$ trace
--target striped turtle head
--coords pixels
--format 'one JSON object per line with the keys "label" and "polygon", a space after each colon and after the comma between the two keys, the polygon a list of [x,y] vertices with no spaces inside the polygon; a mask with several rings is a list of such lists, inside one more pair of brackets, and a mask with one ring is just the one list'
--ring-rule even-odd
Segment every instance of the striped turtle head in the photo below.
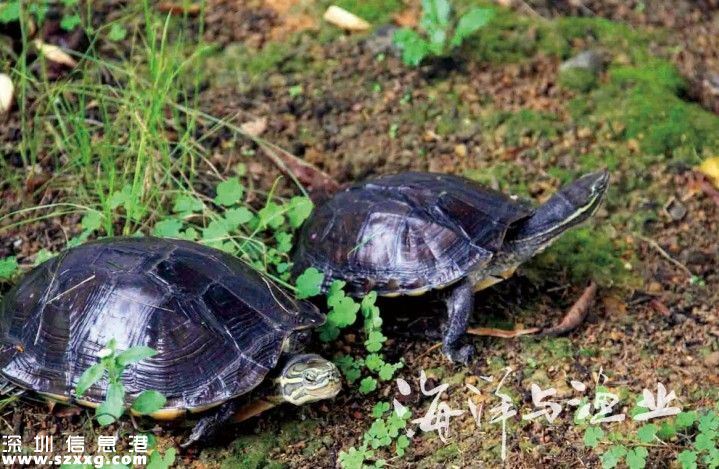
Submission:
{"label": "striped turtle head", "polygon": [[280,375],[276,380],[279,397],[284,401],[297,405],[301,405],[335,397],[341,389],[341,381],[339,372],[335,364],[315,354],[300,354],[289,357]]}

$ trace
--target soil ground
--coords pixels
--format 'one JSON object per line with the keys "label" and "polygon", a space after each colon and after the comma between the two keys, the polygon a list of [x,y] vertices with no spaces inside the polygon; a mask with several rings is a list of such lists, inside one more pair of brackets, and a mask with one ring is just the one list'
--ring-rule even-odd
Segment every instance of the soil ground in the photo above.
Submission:
{"label": "soil ground", "polygon": [[[614,64],[632,60],[591,33],[575,35],[562,55],[547,53],[540,44],[543,24],[576,15],[596,21],[603,17],[661,36],[641,46],[680,68],[690,86],[679,98],[697,108],[690,88],[706,70],[717,66],[719,7],[713,2],[528,2],[519,2],[512,15],[526,22],[505,39],[531,44],[519,57],[492,59],[507,51],[468,49],[455,61],[434,63],[415,69],[404,66],[381,34],[353,35],[339,33],[324,25],[311,1],[208,1],[204,39],[223,47],[204,64],[211,72],[198,100],[204,112],[239,123],[265,118],[269,124],[261,137],[320,167],[342,183],[409,169],[461,174],[541,204],[564,182],[583,172],[603,166],[612,170],[612,186],[607,202],[591,223],[523,267],[509,280],[477,295],[473,325],[510,328],[544,327],[559,321],[592,279],[601,286],[585,323],[565,337],[473,338],[479,352],[471,366],[450,366],[434,345],[438,338],[424,332],[438,330],[442,303],[416,299],[385,300],[380,305],[390,339],[384,349],[389,360],[404,359],[405,366],[398,374],[411,384],[415,395],[406,402],[417,418],[426,411],[431,399],[418,396],[418,374],[425,369],[431,385],[452,384],[442,402],[464,410],[471,395],[465,384],[479,385],[486,414],[479,430],[468,412],[453,420],[447,444],[434,434],[418,434],[403,457],[381,452],[391,467],[500,467],[501,425],[490,423],[486,412],[497,403],[493,391],[480,377],[501,378],[507,366],[513,370],[504,384],[521,415],[532,410],[531,383],[558,388],[562,400],[573,396],[569,380],[585,382],[590,394],[601,384],[623,397],[616,410],[628,414],[644,387],[653,391],[659,381],[675,392],[684,410],[713,407],[719,400],[719,205],[701,190],[691,158],[683,158],[681,143],[651,156],[644,146],[646,133],[631,137],[608,125],[600,105],[578,118],[575,105],[603,99],[611,77],[603,73],[595,90],[587,93],[562,85],[558,67],[566,55],[597,46],[608,48]],[[391,401],[400,394],[392,380],[367,397],[350,386],[334,401],[300,408],[280,407],[244,425],[230,428],[213,446],[182,453],[177,462],[186,467],[336,467],[340,451],[359,445],[363,434],[372,424],[371,410],[377,401]],[[554,425],[511,418],[508,428],[506,467],[600,467],[599,452],[583,445],[584,431],[566,410]],[[49,413],[45,404],[7,403],[1,412],[2,433],[94,433],[88,413]],[[21,262],[42,248],[59,248],[78,228],[79,217],[38,221],[1,234],[0,257],[16,254]],[[222,170],[244,161],[258,188],[268,190],[279,173],[252,143],[221,132],[214,137],[212,163]],[[362,353],[361,330],[350,330],[334,343],[315,347],[326,355]],[[681,447],[673,443],[652,445],[647,467],[670,467]],[[42,198],[22,199],[5,186],[3,212],[45,202]],[[11,149],[19,137],[16,116],[2,126],[2,147]],[[184,433],[179,429],[157,429],[161,446],[179,443]],[[630,432],[633,422],[608,424],[608,431]],[[132,434],[132,423],[126,421],[115,430]],[[4,156],[18,167],[11,150]]]}

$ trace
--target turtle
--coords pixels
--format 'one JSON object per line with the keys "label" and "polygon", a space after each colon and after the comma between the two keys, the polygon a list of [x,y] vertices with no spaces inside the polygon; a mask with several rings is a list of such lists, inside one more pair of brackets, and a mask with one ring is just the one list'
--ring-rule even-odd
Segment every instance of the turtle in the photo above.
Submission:
{"label": "turtle", "polygon": [[423,172],[406,172],[382,176],[352,185],[336,193],[316,207],[301,230],[293,257],[293,275],[298,275],[311,266],[324,273],[323,292],[336,280],[344,280],[348,294],[360,298],[373,290],[382,296],[420,295],[432,290],[440,290],[445,299],[448,316],[442,340],[443,352],[452,362],[469,363],[475,348],[462,342],[474,304],[474,293],[510,277],[518,266],[543,250],[568,229],[589,218],[599,207],[608,186],[609,174],[602,170],[587,174],[564,186],[537,209],[461,176]]}
{"label": "turtle", "polygon": [[7,293],[0,307],[0,373],[5,391],[32,391],[55,401],[96,408],[106,397],[107,379],[102,379],[79,398],[73,392],[83,372],[99,361],[107,342],[114,341],[118,353],[133,346],[147,346],[156,350],[156,355],[126,367],[121,377],[129,403],[144,390],[157,390],[167,398],[165,406],[149,416],[158,420],[173,420],[203,412],[183,447],[207,438],[232,417],[242,420],[283,402],[300,405],[336,396],[342,387],[336,365],[316,354],[301,353],[312,329],[323,324],[325,317],[313,304],[295,299],[243,261],[227,253],[189,241],[148,237],[117,237],[93,241],[65,251],[33,269]]}

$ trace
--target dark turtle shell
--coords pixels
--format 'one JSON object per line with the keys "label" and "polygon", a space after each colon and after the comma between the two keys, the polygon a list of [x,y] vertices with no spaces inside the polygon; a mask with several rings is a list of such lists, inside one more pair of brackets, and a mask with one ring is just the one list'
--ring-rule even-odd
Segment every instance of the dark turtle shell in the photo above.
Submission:
{"label": "dark turtle shell", "polygon": [[440,174],[408,172],[365,181],[339,192],[314,211],[302,230],[294,260],[294,273],[300,273],[312,265],[325,273],[325,289],[335,279],[345,280],[350,291],[359,297],[372,289],[382,295],[419,294],[429,289],[447,286],[485,265],[500,248],[509,227],[532,214],[532,209],[498,192],[490,190],[466,178]]}
{"label": "dark turtle shell", "polygon": [[[87,368],[99,361],[98,352],[114,337],[119,351],[139,344],[157,349],[157,355],[128,367],[122,376],[128,397],[132,398],[144,390],[157,390],[167,397],[166,412],[157,418],[172,418],[172,410],[201,410],[245,393],[256,387],[277,364],[284,341],[293,331],[322,324],[324,319],[313,305],[295,300],[239,259],[220,251],[191,242],[154,238],[113,238],[90,243],[64,252],[34,269],[5,297],[0,314],[0,368],[3,375],[17,385],[64,400],[69,400],[80,376]],[[95,405],[104,400],[105,380],[88,390],[81,403]]]}

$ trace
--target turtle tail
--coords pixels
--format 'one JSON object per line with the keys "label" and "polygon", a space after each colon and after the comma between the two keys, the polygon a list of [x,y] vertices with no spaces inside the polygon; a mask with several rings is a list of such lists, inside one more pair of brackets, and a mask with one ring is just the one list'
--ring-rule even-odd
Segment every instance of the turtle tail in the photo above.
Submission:
{"label": "turtle tail", "polygon": [[609,175],[605,169],[587,174],[564,186],[545,203],[536,210],[533,215],[518,224],[508,235],[508,247],[523,261],[545,248],[561,234],[572,227],[577,225],[593,215],[598,208],[608,187]]}

